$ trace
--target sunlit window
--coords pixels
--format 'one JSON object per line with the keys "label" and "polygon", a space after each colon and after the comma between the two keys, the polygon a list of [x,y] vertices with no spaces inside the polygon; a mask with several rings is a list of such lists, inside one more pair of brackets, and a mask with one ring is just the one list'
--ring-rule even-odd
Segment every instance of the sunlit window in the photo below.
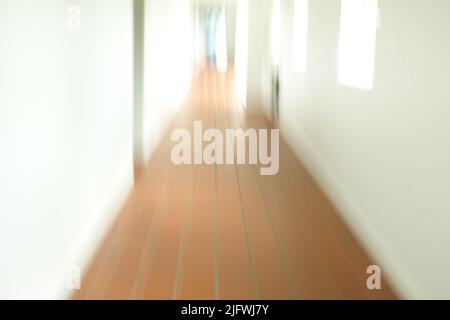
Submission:
{"label": "sunlit window", "polygon": [[245,108],[246,105],[247,91],[247,73],[248,61],[247,63],[248,55],[248,14],[249,16],[248,7],[248,0],[238,0],[237,5],[236,38],[235,57],[235,83],[237,95],[239,100]]}
{"label": "sunlit window", "polygon": [[341,0],[341,14],[339,43],[338,62],[338,77],[340,83],[346,85],[366,90],[372,90],[373,86],[375,55],[378,9],[378,0]]}
{"label": "sunlit window", "polygon": [[273,65],[278,66],[280,63],[281,40],[281,15],[280,0],[273,0],[273,7],[271,41],[272,61]]}
{"label": "sunlit window", "polygon": [[292,32],[292,61],[293,67],[296,72],[306,72],[307,60],[308,27],[308,0],[295,0],[294,7],[293,34]]}
{"label": "sunlit window", "polygon": [[226,31],[227,29],[225,13],[223,9],[219,18],[217,29],[215,48],[217,60],[217,66],[218,70],[223,72],[227,71],[228,64],[227,45],[227,35]]}

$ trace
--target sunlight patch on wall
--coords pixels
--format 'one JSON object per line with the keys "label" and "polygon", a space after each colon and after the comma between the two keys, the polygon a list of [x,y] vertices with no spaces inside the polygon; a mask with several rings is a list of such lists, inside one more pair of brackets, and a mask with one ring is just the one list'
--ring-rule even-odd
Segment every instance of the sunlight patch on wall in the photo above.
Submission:
{"label": "sunlight patch on wall", "polygon": [[280,0],[273,0],[272,22],[271,39],[271,44],[272,62],[274,66],[279,66],[280,62],[281,50],[281,7]]}
{"label": "sunlight patch on wall", "polygon": [[308,31],[308,11],[309,5],[308,0],[295,0],[294,7],[294,15],[292,39],[292,61],[293,67],[296,72],[306,72],[307,64]]}
{"label": "sunlight patch on wall", "polygon": [[339,44],[338,59],[338,79],[339,83],[364,90],[372,90],[373,86],[375,55],[378,14],[378,0],[342,0],[341,5],[341,14]]}
{"label": "sunlight patch on wall", "polygon": [[219,18],[216,39],[215,48],[217,60],[217,66],[218,70],[222,72],[226,72],[228,67],[227,43],[227,27],[225,13],[224,8],[221,13]]}
{"label": "sunlight patch on wall", "polygon": [[240,103],[242,103],[244,107],[246,106],[247,94],[247,78],[248,56],[248,0],[239,0],[237,3],[237,11],[236,34],[235,63],[235,82],[237,95]]}

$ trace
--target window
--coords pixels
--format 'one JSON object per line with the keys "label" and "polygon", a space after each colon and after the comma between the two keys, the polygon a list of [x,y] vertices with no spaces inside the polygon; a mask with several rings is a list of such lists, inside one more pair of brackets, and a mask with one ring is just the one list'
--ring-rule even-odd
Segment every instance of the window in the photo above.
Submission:
{"label": "window", "polygon": [[281,40],[281,15],[280,0],[273,0],[272,24],[271,42],[272,56],[272,62],[274,66],[279,66],[280,62]]}
{"label": "window", "polygon": [[296,72],[306,72],[307,60],[308,27],[308,0],[295,0],[294,7],[293,31],[292,36],[292,61],[293,67]]}
{"label": "window", "polygon": [[339,83],[365,90],[372,90],[373,86],[376,38],[378,15],[378,0],[341,0],[341,14],[339,44],[338,61],[338,73]]}
{"label": "window", "polygon": [[223,72],[227,71],[228,66],[227,43],[227,31],[226,33],[227,28],[225,12],[224,7],[223,7],[219,16],[216,34],[215,50],[217,59],[217,66],[218,70]]}
{"label": "window", "polygon": [[237,3],[236,40],[235,55],[235,72],[236,76],[235,82],[237,97],[244,107],[246,107],[247,92],[247,88],[248,46],[248,0],[238,0]]}

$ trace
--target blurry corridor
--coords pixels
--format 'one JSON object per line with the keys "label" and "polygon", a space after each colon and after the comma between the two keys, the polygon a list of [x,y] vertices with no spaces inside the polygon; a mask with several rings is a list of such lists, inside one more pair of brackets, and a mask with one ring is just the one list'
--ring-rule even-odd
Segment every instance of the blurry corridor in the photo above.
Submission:
{"label": "blurry corridor", "polygon": [[0,299],[450,299],[450,58],[450,0],[0,0]]}
{"label": "blurry corridor", "polygon": [[[117,221],[90,265],[82,281],[82,290],[75,295],[76,299],[390,299],[395,297],[385,281],[380,290],[369,290],[366,285],[367,267],[373,264],[348,231],[329,202],[284,142],[280,141],[280,172],[273,176],[261,176],[256,165],[190,165],[174,166],[170,160],[170,134],[166,134],[147,168],[139,173],[135,188],[121,212]],[[242,108],[236,101],[232,72],[222,73],[208,69],[198,74],[187,102],[183,105],[169,129],[182,128],[192,129],[194,120],[202,120],[205,127],[226,128],[269,128],[268,122],[261,116],[244,115]]]}

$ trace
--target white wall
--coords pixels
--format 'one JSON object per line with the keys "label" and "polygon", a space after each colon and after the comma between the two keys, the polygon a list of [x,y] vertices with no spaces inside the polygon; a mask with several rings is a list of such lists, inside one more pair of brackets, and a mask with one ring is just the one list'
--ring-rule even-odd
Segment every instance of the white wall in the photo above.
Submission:
{"label": "white wall", "polygon": [[[132,183],[132,100],[131,1],[127,0],[63,0],[1,0],[0,5],[0,252],[0,298],[32,298],[63,297],[68,293],[64,289],[67,269],[75,265],[83,268],[95,249]],[[74,3],[81,8],[81,29],[72,31],[66,28],[66,8]]]}
{"label": "white wall", "polygon": [[192,6],[190,2],[185,0],[146,0],[145,6],[144,47],[144,75],[142,127],[143,136],[142,140],[143,156],[144,165],[148,162],[153,151],[159,143],[162,135],[188,93],[190,88],[194,58],[194,22],[192,18]]}
{"label": "white wall", "polygon": [[450,43],[447,38],[450,28],[450,2],[446,0],[379,0],[381,25],[377,35],[374,85],[373,91],[364,91],[341,85],[337,82],[337,55],[339,34],[340,0],[310,0],[309,44],[307,73],[293,73],[290,53],[293,1],[283,1],[284,42],[281,78],[281,126],[282,132],[341,211],[345,219],[352,227],[363,243],[379,262],[401,295],[408,298],[450,298],[450,256],[449,252],[450,244],[450,95]]}

